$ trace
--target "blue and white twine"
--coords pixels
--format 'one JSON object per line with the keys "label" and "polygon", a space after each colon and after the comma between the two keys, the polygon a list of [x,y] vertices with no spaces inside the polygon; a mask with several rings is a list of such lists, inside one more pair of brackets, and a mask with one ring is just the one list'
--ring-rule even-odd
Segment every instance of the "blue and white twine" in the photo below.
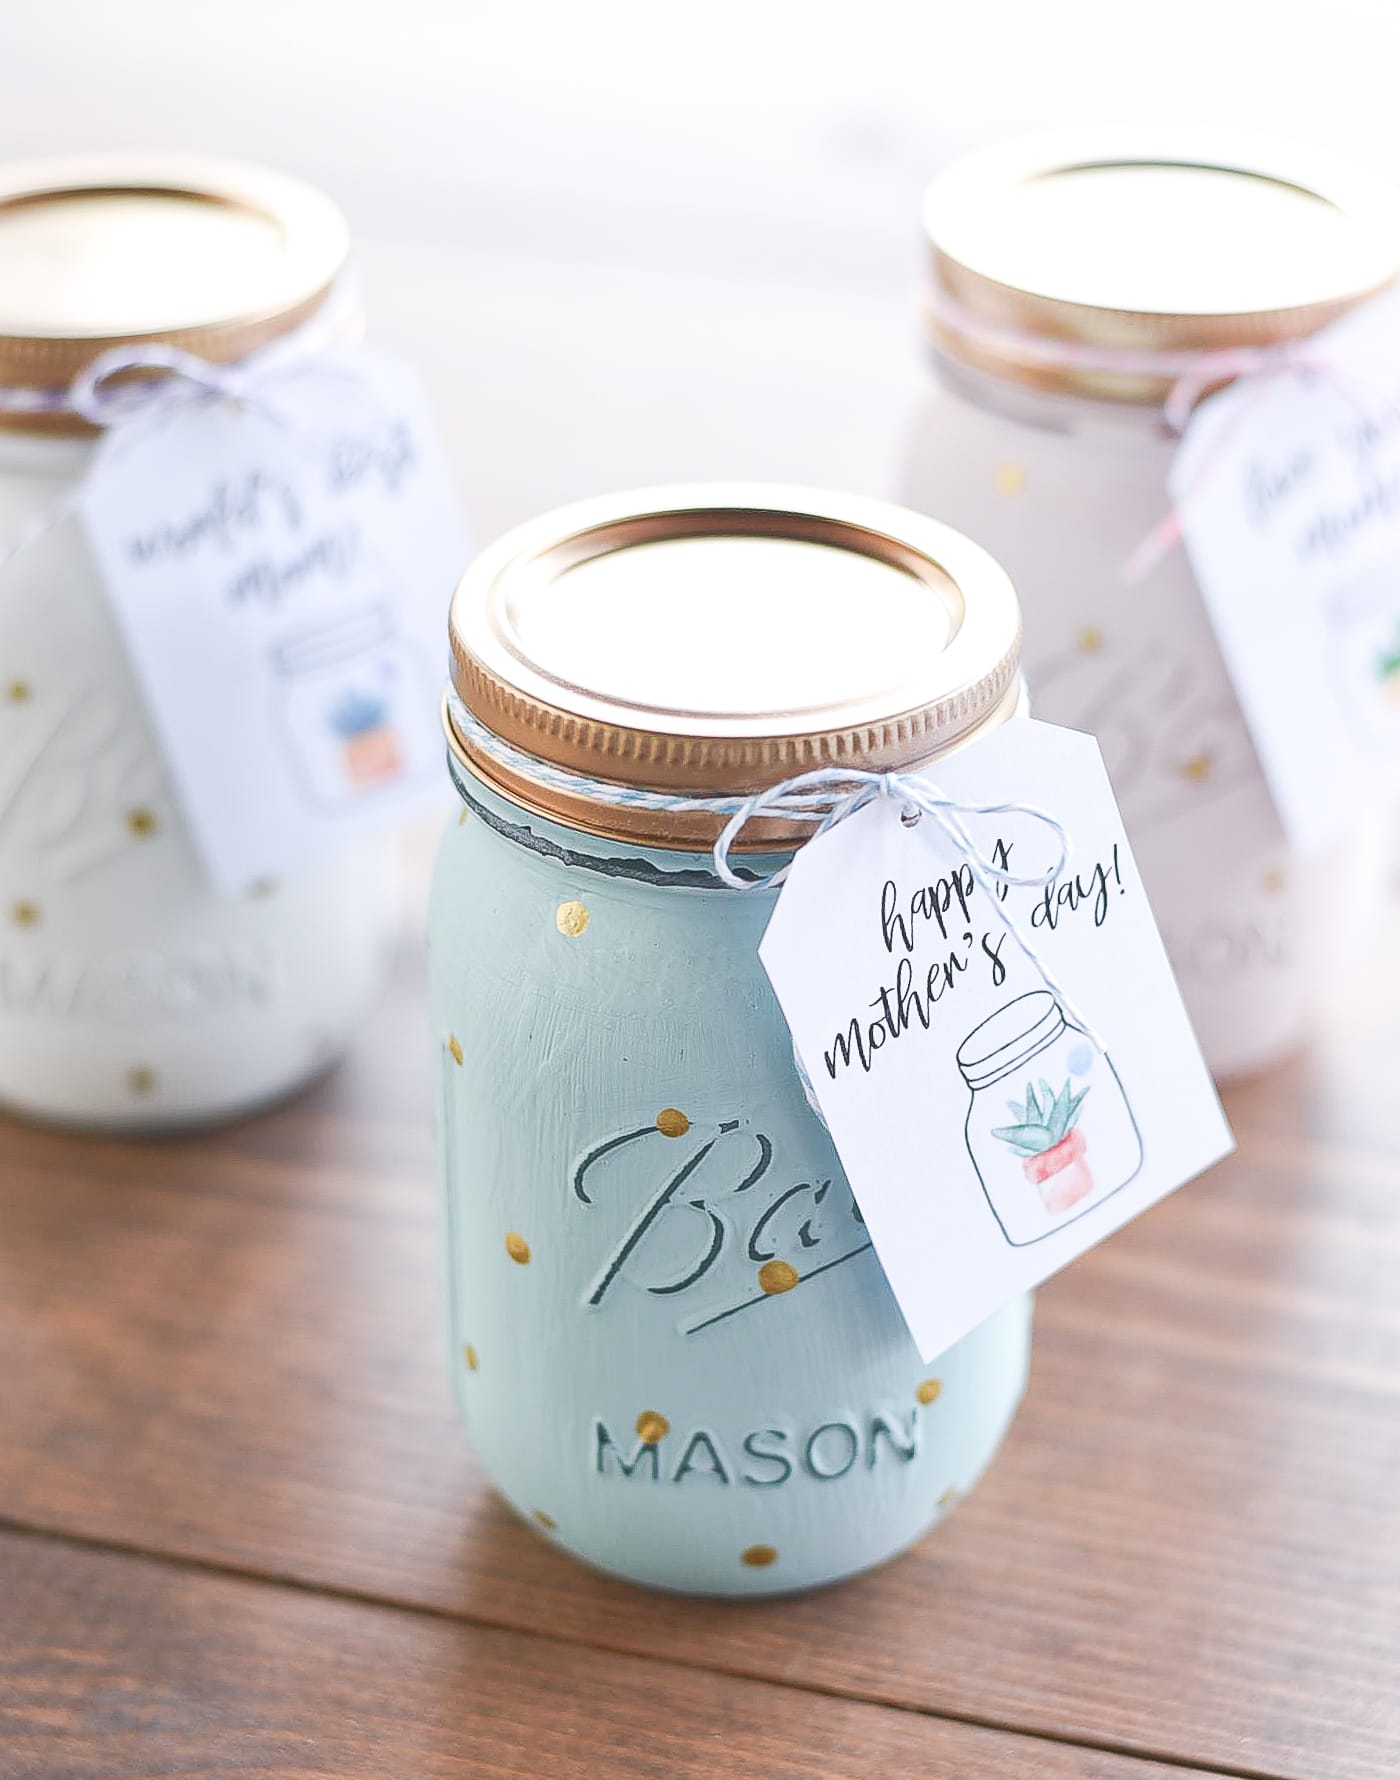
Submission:
{"label": "blue and white twine", "polygon": [[[1092,1026],[1082,1017],[1005,905],[1004,892],[1013,889],[1046,890],[1054,885],[1068,865],[1071,841],[1062,821],[1036,806],[1017,802],[971,803],[948,797],[925,775],[836,767],[816,768],[749,795],[702,796],[662,792],[577,773],[514,746],[478,719],[449,684],[446,700],[454,730],[482,754],[539,785],[594,804],[669,813],[707,813],[728,818],[710,850],[718,881],[736,891],[769,890],[785,882],[792,860],[771,873],[740,876],[731,865],[730,852],[749,823],[758,820],[809,821],[813,840],[874,801],[887,799],[898,805],[908,827],[929,816],[965,863],[1010,937],[1075,1024],[1103,1048]],[[1040,873],[1016,874],[986,855],[967,830],[965,819],[1006,815],[1028,819],[1054,837],[1054,860]],[[795,1052],[796,1066],[809,1102],[818,1111],[810,1078]],[[780,842],[773,851],[789,850]]]}

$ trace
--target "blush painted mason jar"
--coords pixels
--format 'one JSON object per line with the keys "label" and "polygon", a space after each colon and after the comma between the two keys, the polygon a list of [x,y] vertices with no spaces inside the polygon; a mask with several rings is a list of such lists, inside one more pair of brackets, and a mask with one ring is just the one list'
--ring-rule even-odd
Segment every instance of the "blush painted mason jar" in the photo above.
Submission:
{"label": "blush painted mason jar", "polygon": [[[583,502],[518,529],[487,550],[463,579],[450,614],[456,706],[447,703],[448,758],[463,808],[443,839],[432,898],[431,973],[453,1375],[471,1440],[499,1489],[520,1514],[577,1557],[636,1582],[703,1594],[753,1596],[817,1586],[881,1562],[920,1537],[985,1470],[1023,1393],[1031,1325],[1028,1299],[1008,1306],[931,1365],[920,1364],[828,1138],[803,1095],[787,1030],[756,953],[776,892],[726,889],[711,865],[720,815],[638,809],[625,801],[627,787],[700,798],[749,793],[822,763],[917,769],[1014,713],[1019,695],[1019,617],[1010,581],[982,551],[942,525],[889,505],[787,489],[700,486]],[[805,829],[772,823],[742,837],[765,873]],[[579,796],[574,774],[619,786],[614,802]]]}
{"label": "blush painted mason jar", "polygon": [[1178,440],[1163,415],[1176,372],[1125,374],[1076,362],[1076,348],[1189,353],[1302,339],[1388,284],[1400,263],[1396,198],[1359,172],[1286,149],[1210,138],[1166,149],[1097,133],[1015,141],[967,156],[932,184],[923,215],[933,254],[929,317],[937,382],[910,439],[901,496],[982,539],[1012,573],[1025,609],[1027,674],[1038,716],[1098,735],[1158,920],[1208,1062],[1219,1077],[1248,1073],[1277,1060],[1304,1038],[1338,933],[1360,934],[1380,896],[1382,835],[1358,832],[1343,856],[1291,856],[1183,548],[1170,548],[1135,582],[1124,566],[1169,515],[1167,473]]}
{"label": "blush painted mason jar", "polygon": [[[143,700],[77,518],[60,517],[0,566],[0,1109],[72,1125],[144,1132],[230,1116],[283,1094],[323,1068],[348,1044],[378,984],[398,920],[394,862],[381,843],[337,854],[229,896],[207,884],[173,797]],[[330,201],[300,181],[260,168],[202,157],[83,157],[0,168],[0,387],[61,388],[110,345],[164,340],[220,362],[242,357],[316,315],[342,271],[349,245],[344,221]],[[0,411],[0,551],[72,494],[89,461],[94,432],[74,416]],[[191,674],[218,673],[218,662],[191,661]]]}

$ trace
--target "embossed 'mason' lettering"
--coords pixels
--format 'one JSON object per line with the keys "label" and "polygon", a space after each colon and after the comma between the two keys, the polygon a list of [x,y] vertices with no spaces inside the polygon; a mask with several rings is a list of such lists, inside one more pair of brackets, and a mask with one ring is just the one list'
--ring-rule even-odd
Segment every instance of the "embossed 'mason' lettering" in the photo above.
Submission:
{"label": "embossed 'mason' lettering", "polygon": [[280,974],[276,954],[263,946],[199,948],[177,953],[139,952],[101,960],[85,960],[72,953],[38,957],[15,953],[0,956],[0,1014],[93,1020],[121,1025],[149,1018],[193,1019],[237,1005],[264,1006],[276,1001]]}
{"label": "embossed 'mason' lettering", "polygon": [[[904,1417],[887,1411],[870,1415],[860,1422],[842,1418],[823,1422],[806,1432],[777,1426],[754,1429],[728,1444],[714,1428],[698,1427],[687,1433],[670,1433],[654,1444],[638,1440],[629,1455],[615,1440],[603,1417],[594,1417],[592,1462],[598,1475],[704,1488],[737,1484],[757,1488],[781,1487],[799,1472],[820,1482],[835,1481],[857,1470],[868,1471],[884,1460],[910,1463],[920,1452],[918,1407]],[[732,1457],[731,1444],[737,1445],[740,1457]]]}

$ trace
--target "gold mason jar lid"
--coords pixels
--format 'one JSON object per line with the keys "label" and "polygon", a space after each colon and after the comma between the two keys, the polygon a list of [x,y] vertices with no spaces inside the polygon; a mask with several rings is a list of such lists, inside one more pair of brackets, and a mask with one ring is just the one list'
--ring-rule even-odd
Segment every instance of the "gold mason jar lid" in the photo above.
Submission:
{"label": "gold mason jar lid", "polygon": [[922,217],[933,255],[928,324],[938,348],[960,363],[1026,385],[1126,402],[1162,402],[1176,377],[1046,363],[1043,355],[1017,349],[1018,338],[1142,352],[1209,352],[1282,342],[1307,336],[1394,281],[1400,271],[1400,195],[1364,170],[1314,150],[1231,132],[1193,131],[1167,142],[1102,130],[1058,133],[1002,143],[954,162],[927,190]]}
{"label": "gold mason jar lid", "polygon": [[[240,359],[312,316],[346,264],[349,232],[340,210],[317,189],[290,175],[241,161],[189,154],[113,154],[75,156],[0,165],[0,385],[60,389],[103,351],[120,344],[167,342],[219,363]],[[0,427],[79,433],[92,430],[72,414],[22,415],[0,411]]]}
{"label": "gold mason jar lid", "polygon": [[[452,601],[449,623],[454,687],[472,716],[516,749],[572,773],[633,787],[697,796],[747,795],[812,768],[917,769],[1013,711],[1019,691],[1020,614],[1009,578],[985,552],[945,524],[882,502],[782,486],[706,484],[637,491],[569,506],[514,530],[485,551],[467,571]],[[708,812],[659,813],[584,799],[489,755],[453,726],[449,707],[446,730],[453,753],[473,774],[532,810],[599,834],[665,847],[707,846],[725,819]],[[798,839],[811,825],[752,823],[739,844],[748,848]]]}

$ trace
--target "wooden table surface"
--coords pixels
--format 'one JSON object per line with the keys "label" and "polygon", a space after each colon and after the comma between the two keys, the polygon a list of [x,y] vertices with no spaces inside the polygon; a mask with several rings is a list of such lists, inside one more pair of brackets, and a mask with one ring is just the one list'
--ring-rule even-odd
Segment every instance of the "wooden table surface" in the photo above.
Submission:
{"label": "wooden table surface", "polygon": [[1308,1056],[1227,1095],[1239,1154],[1075,1266],[1042,1292],[1031,1393],[994,1471],[950,1521],[905,1558],[857,1582],[792,1601],[733,1606],[653,1596],[585,1571],[499,1505],[456,1424],[440,1334],[422,950],[406,939],[389,994],[350,1060],[289,1106],[194,1140],[102,1142],[0,1123],[0,1775],[65,1780],[208,1774],[430,1776],[940,1775],[977,1780],[1178,1780],[1184,1774],[1375,1780],[1400,1772],[1400,1029],[1400,934],[1339,1003]]}

